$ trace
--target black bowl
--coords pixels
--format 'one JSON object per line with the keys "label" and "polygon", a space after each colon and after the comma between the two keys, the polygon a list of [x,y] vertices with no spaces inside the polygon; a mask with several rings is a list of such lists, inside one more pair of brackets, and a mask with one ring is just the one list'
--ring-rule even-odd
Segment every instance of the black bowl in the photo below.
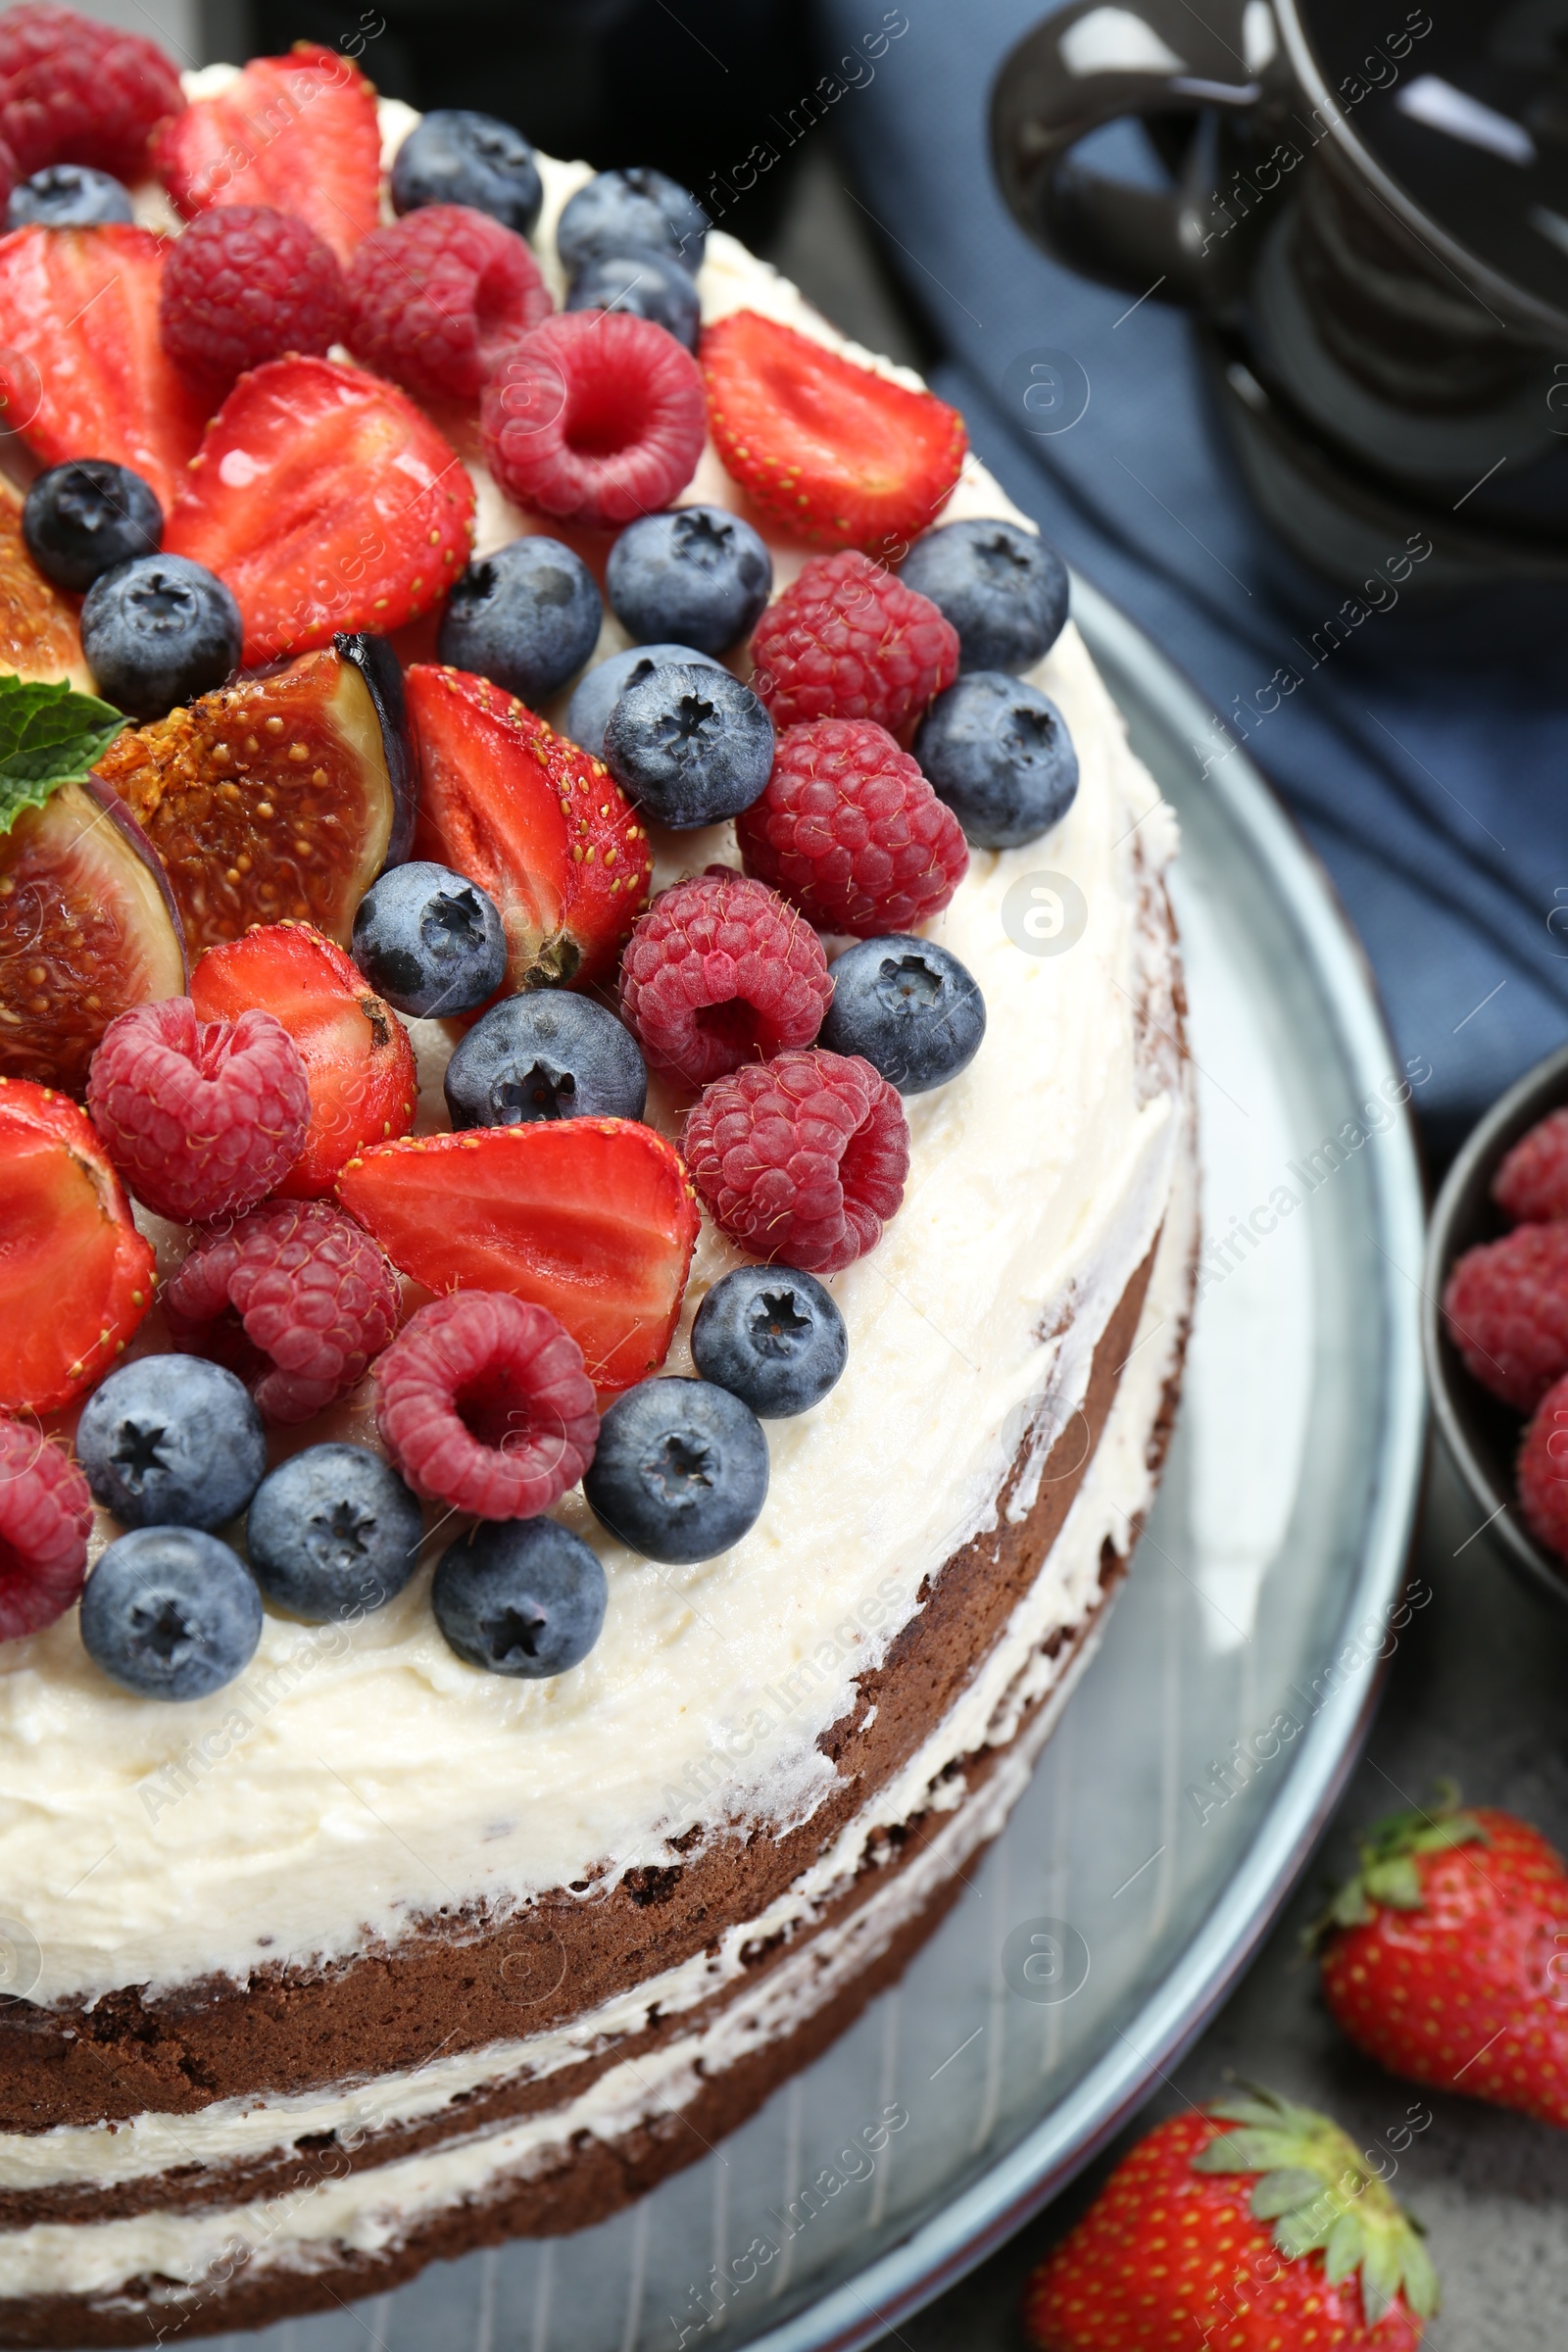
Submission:
{"label": "black bowl", "polygon": [[1517,1505],[1514,1466],[1525,1418],[1493,1396],[1470,1376],[1444,1325],[1440,1304],[1452,1263],[1470,1247],[1498,1238],[1510,1225],[1490,1200],[1490,1187],[1499,1162],[1519,1138],[1549,1112],[1568,1103],[1568,1047],[1564,1047],[1533,1067],[1494,1103],[1468,1138],[1446,1178],[1431,1219],[1423,1281],[1423,1348],[1437,1424],[1450,1458],[1512,1568],[1535,1590],[1568,1608],[1568,1564],[1539,1543],[1528,1528]]}

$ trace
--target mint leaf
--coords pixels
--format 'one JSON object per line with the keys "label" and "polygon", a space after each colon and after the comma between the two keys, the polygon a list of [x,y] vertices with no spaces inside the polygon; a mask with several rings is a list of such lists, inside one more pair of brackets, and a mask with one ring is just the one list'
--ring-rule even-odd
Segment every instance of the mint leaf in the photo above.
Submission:
{"label": "mint leaf", "polygon": [[24,680],[13,674],[0,673],[0,836],[8,833],[23,808],[43,806],[60,784],[83,779],[126,722],[121,713],[95,697],[77,692],[66,683]]}

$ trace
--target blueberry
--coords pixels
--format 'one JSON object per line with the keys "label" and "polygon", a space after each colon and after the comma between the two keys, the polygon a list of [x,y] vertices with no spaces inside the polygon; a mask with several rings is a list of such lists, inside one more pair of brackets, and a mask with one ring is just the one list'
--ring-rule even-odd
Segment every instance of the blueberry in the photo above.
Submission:
{"label": "blueberry", "polygon": [[751,807],[767,786],[774,757],[774,735],[768,713],[755,693],[725,670],[679,662],[660,667],[617,699],[606,728],[604,759],[625,791],[664,824],[689,830],[723,820]]}
{"label": "blueberry", "polygon": [[416,1567],[422,1536],[422,1513],[416,1497],[390,1464],[362,1446],[323,1442],[294,1454],[264,1479],[252,1501],[247,1521],[247,1546],[253,1574],[267,1597],[299,1617],[324,1622],[382,1607],[404,1588]]}
{"label": "blueberry", "polygon": [[433,1579],[431,1601],[436,1621],[449,1645],[466,1662],[487,1672],[533,1679],[556,1676],[582,1662],[600,1637],[608,1601],[607,1576],[596,1554],[583,1540],[548,1517],[529,1520],[482,1523],[445,1551]]}
{"label": "blueberry", "polygon": [[772,563],[765,544],[750,523],[718,507],[692,507],[641,517],[622,532],[610,554],[606,579],[610,604],[632,636],[644,642],[672,637],[715,656],[748,635],[766,604],[772,585]]}
{"label": "blueberry", "polygon": [[723,666],[707,654],[675,643],[633,647],[612,656],[585,672],[572,694],[565,722],[568,738],[595,757],[603,759],[605,731],[613,707],[628,687],[648,677],[659,665],[679,662],[716,668]]}
{"label": "blueberry", "polygon": [[945,1083],[971,1062],[985,1034],[986,1014],[982,992],[964,965],[947,950],[912,935],[892,935],[859,942],[834,960],[831,968],[834,996],[817,1042],[831,1052],[864,1056],[902,1095],[919,1094]]}
{"label": "blueberry", "polygon": [[810,1409],[829,1392],[845,1369],[849,1346],[843,1317],[824,1286],[809,1274],[777,1266],[746,1265],[724,1276],[709,1291],[697,1312],[691,1334],[692,1355],[701,1377],[735,1395],[760,1418],[789,1417]]}
{"label": "blueberry", "polygon": [[122,1536],[108,1546],[87,1579],[80,1603],[79,1628],[84,1649],[104,1674],[138,1695],[172,1700],[194,1700],[225,1686],[241,1672],[255,1652],[263,1625],[262,1598],[256,1583],[232,1549],[210,1534],[182,1526],[149,1525]]}
{"label": "blueberry", "polygon": [[27,491],[23,510],[23,529],[27,549],[39,570],[55,585],[74,594],[86,591],[103,572],[133,558],[157,553],[164,525],[163,510],[148,483],[128,468],[112,461],[85,459],[54,466],[36,477]]}
{"label": "blueberry", "polygon": [[1057,638],[1065,622],[1069,604],[1069,576],[1060,555],[1038,536],[1006,521],[962,520],[935,529],[916,542],[900,569],[905,584],[934,602],[959,634],[961,669],[1020,672],[1041,659]]}
{"label": "blueberry", "polygon": [[542,207],[543,188],[532,146],[514,126],[489,115],[466,109],[435,109],[427,113],[401,145],[390,172],[390,186],[394,210],[400,216],[431,204],[459,204],[489,215],[521,235],[530,235]]}
{"label": "blueberry", "polygon": [[562,267],[573,278],[593,255],[623,251],[627,246],[648,247],[673,255],[694,275],[702,264],[709,219],[693,195],[676,181],[649,167],[601,172],[574,194],[563,210],[557,228],[557,248]]}
{"label": "blueberry", "polygon": [[123,184],[107,172],[76,164],[65,163],[46,167],[13,187],[6,209],[6,229],[10,231],[33,224],[64,228],[133,221],[131,198]]}
{"label": "blueberry", "polygon": [[111,1374],[88,1400],[76,1428],[76,1451],[94,1498],[130,1527],[178,1525],[212,1530],[243,1512],[266,1469],[266,1441],[261,1417],[245,1386],[233,1373],[200,1357],[166,1352],[139,1359]]}
{"label": "blueberry", "polygon": [[488,895],[455,870],[431,861],[414,861],[386,870],[362,898],[354,917],[350,948],[355,961],[371,988],[399,1011],[416,1017],[450,1016],[469,1011],[486,1002],[504,982],[507,968],[507,940],[500,912]]}
{"label": "blueberry", "polygon": [[646,1102],[647,1073],[634,1038],[612,1012],[588,998],[558,990],[512,996],[492,1006],[469,1030],[451,1057],[445,1077],[446,1100],[454,1130],[588,1116],[642,1119]]}
{"label": "blueberry", "polygon": [[604,1414],[595,1456],[582,1482],[585,1495],[600,1522],[632,1549],[661,1563],[683,1564],[710,1558],[739,1542],[759,1518],[768,1492],[769,1460],[766,1440],[755,1413],[740,1397],[707,1380],[664,1376],[646,1380],[614,1399]]}
{"label": "blueberry", "polygon": [[998,670],[970,671],[936,698],[914,736],[913,755],[939,797],[954,810],[968,841],[979,848],[1006,849],[1032,842],[1058,822],[1071,807],[1078,789],[1078,760],[1066,724],[1055,705],[1036,688]]}
{"label": "blueberry", "polygon": [[570,279],[564,310],[616,310],[648,319],[665,329],[690,351],[696,350],[700,326],[700,302],[692,276],[675,255],[650,247],[617,246],[611,250],[591,253]]}
{"label": "blueberry", "polygon": [[531,706],[549,698],[589,660],[599,635],[603,607],[597,584],[583,561],[565,545],[542,536],[524,535],[469,564],[454,584],[440,625],[437,643],[439,661],[485,676]]}
{"label": "blueberry", "polygon": [[133,717],[153,718],[222,684],[240,660],[244,629],[238,606],[228,587],[205,567],[185,558],[158,554],[124,561],[99,576],[88,592],[79,618],[84,657],[100,693]]}

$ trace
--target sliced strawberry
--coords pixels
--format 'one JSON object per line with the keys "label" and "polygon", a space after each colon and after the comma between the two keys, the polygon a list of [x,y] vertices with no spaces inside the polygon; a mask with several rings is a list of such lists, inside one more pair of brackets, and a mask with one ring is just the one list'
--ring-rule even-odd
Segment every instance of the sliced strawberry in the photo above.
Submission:
{"label": "sliced strawberry", "polygon": [[345,262],[379,219],[379,137],[374,87],[344,55],[302,40],[287,57],[254,59],[218,96],[197,101],[163,123],[153,142],[153,162],[177,210],[187,219],[218,205],[270,205],[304,218]]}
{"label": "sliced strawberry", "polygon": [[82,1398],[111,1368],[148,1310],[155,1283],[154,1252],[132,1222],[129,1201],[93,1126],[65,1097],[27,1082],[0,1078],[0,1408],[43,1413]]}
{"label": "sliced strawberry", "polygon": [[347,954],[309,925],[285,922],[255,927],[233,943],[209,949],[195,967],[190,989],[199,1021],[213,1021],[258,1007],[272,1012],[292,1038],[305,1062],[311,1100],[311,1121],[304,1148],[273,1195],[297,1200],[327,1195],[346,1160],[372,1145],[408,1134],[416,1108],[417,1078],[412,1043],[396,1013],[369,989]]}
{"label": "sliced strawberry", "polygon": [[166,241],[135,225],[116,223],[74,230],[28,225],[0,238],[0,422],[17,430],[45,467],[83,456],[122,463],[148,481],[167,513],[205,424],[206,407],[163,353],[159,329],[159,297]]}
{"label": "sliced strawberry", "polygon": [[551,729],[522,704],[482,676],[417,663],[407,674],[408,707],[419,752],[421,794],[413,856],[450,865],[485,890],[500,906],[509,941],[509,982],[513,992],[564,983],[582,988],[607,977],[648,896],[653,861],[647,832],[603,763]]}
{"label": "sliced strawberry", "polygon": [[247,667],[326,644],[336,631],[393,630],[438,602],[466,564],[471,541],[475,495],[469,476],[444,437],[402,391],[367,371],[317,358],[289,357],[243,374],[205,433],[166,530],[165,548],[205,564],[228,582],[246,621],[243,660]]}
{"label": "sliced strawberry", "polygon": [[910,390],[840,356],[807,335],[754,312],[740,310],[703,331],[700,349],[710,430],[723,466],[764,513],[811,544],[896,556],[930,526],[957,480],[968,443],[960,414],[928,392]]}
{"label": "sliced strawberry", "polygon": [[371,1233],[397,1267],[435,1292],[468,1288],[505,1291],[549,1307],[578,1342],[591,1379],[603,1396],[630,1387],[663,1362],[678,1314],[700,1220],[684,1165],[672,1145],[637,1121],[580,1119],[478,1130],[388,1143],[349,1162],[337,1183],[339,1200]]}

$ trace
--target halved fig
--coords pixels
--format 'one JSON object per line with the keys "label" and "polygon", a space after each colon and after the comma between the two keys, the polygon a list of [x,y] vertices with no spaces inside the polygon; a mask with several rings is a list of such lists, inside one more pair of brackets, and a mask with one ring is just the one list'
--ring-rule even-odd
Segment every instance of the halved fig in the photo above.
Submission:
{"label": "halved fig", "polygon": [[46,680],[66,679],[83,693],[94,690],[83,657],[74,606],[36,569],[22,530],[22,495],[5,475],[0,475],[0,670],[27,679]]}
{"label": "halved fig", "polygon": [[179,914],[160,860],[124,804],[97,778],[60,784],[43,807],[23,808],[0,840],[0,1073],[82,1098],[90,1056],[110,1020],[136,1004],[184,993],[187,971]]}
{"label": "halved fig", "polygon": [[380,723],[384,751],[394,802],[393,830],[384,860],[386,866],[402,864],[409,857],[417,811],[419,772],[401,662],[387,637],[363,632],[339,633],[332,639],[335,652],[361,671]]}
{"label": "halved fig", "polygon": [[406,737],[384,734],[382,712],[394,710],[383,677],[373,691],[366,672],[374,662],[358,641],[301,656],[280,669],[244,678],[145,726],[121,733],[95,770],[124,801],[143,825],[169,874],[192,956],[240,936],[251,924],[306,920],[338,945],[347,947],[356,906],[402,835],[412,831],[412,788]]}

